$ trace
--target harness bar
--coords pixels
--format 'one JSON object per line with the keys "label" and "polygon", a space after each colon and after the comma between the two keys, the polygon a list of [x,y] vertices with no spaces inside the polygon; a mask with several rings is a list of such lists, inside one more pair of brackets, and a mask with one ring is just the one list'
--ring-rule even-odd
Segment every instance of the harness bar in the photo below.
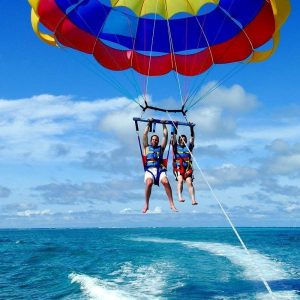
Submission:
{"label": "harness bar", "polygon": [[135,123],[139,122],[143,122],[148,123],[148,122],[152,123],[163,124],[174,125],[174,124],[182,126],[194,127],[195,125],[195,123],[183,122],[179,121],[175,121],[165,120],[163,121],[159,119],[150,119],[152,120],[145,119],[134,117],[133,120]]}

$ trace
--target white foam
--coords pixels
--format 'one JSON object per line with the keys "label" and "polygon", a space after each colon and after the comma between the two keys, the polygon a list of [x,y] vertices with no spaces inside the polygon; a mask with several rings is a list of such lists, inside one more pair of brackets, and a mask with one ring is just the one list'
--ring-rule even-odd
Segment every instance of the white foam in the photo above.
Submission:
{"label": "white foam", "polygon": [[[294,291],[282,291],[278,292],[273,292],[273,295],[276,300],[299,300],[300,298],[300,296]],[[259,300],[272,300],[268,294],[264,293],[259,293],[256,295],[256,299]]]}
{"label": "white foam", "polygon": [[117,286],[105,281],[82,274],[73,273],[68,276],[73,284],[75,282],[80,284],[80,287],[84,294],[90,298],[88,299],[98,300],[102,299],[111,300],[122,300],[135,299],[129,296],[131,294],[127,294],[123,291],[118,290]]}
{"label": "white foam", "polygon": [[139,293],[143,293],[154,296],[158,296],[162,294],[166,286],[166,275],[164,271],[168,268],[165,263],[147,265],[145,266],[133,267],[132,263],[128,262],[121,266],[121,269],[110,274],[119,276],[113,281],[117,283],[127,282],[127,288],[131,290],[139,291]]}
{"label": "white foam", "polygon": [[[201,250],[204,250],[216,255],[223,256],[230,260],[233,264],[238,265],[244,269],[243,274],[245,278],[252,280],[261,280],[260,274],[268,281],[277,280],[288,279],[289,277],[288,273],[284,270],[282,265],[280,262],[272,260],[272,259],[262,254],[255,250],[250,250],[250,257],[243,248],[226,244],[214,243],[192,242],[182,242],[188,247],[193,248],[197,248]],[[255,297],[255,299],[262,300],[270,300],[274,299],[283,300],[299,300],[299,297],[295,291],[282,291],[278,292],[273,290],[273,298],[267,292],[263,293],[258,293]]]}
{"label": "white foam", "polygon": [[135,267],[129,262],[121,266],[121,268],[109,274],[110,279],[101,279],[92,277],[87,275],[82,275],[73,273],[69,275],[72,283],[79,283],[81,289],[85,295],[94,300],[102,299],[115,300],[125,300],[129,299],[133,300],[138,299],[150,300],[155,299],[162,299],[161,295],[166,288],[166,273],[163,264],[153,264],[144,266]]}
{"label": "white foam", "polygon": [[254,250],[249,251],[251,255],[248,255],[243,248],[224,243],[200,242],[182,241],[169,239],[153,238],[139,238],[134,240],[138,241],[142,241],[160,243],[178,243],[190,248],[195,248],[200,250],[205,251],[218,256],[222,256],[228,259],[234,264],[239,266],[243,268],[243,274],[245,278],[252,280],[260,280],[258,269],[264,276],[266,280],[272,280],[285,279],[289,278],[288,274],[283,268],[281,263],[277,262],[266,256]]}
{"label": "white foam", "polygon": [[263,275],[266,280],[272,280],[285,279],[289,277],[285,270],[284,270],[279,262],[274,261],[267,257],[254,250],[249,251],[251,255],[248,255],[243,248],[237,246],[233,246],[228,244],[216,243],[192,242],[183,242],[186,246],[191,248],[195,248],[209,252],[215,255],[226,257],[228,259],[234,264],[239,266],[245,269],[243,273],[245,278],[252,280],[260,280],[259,272]]}

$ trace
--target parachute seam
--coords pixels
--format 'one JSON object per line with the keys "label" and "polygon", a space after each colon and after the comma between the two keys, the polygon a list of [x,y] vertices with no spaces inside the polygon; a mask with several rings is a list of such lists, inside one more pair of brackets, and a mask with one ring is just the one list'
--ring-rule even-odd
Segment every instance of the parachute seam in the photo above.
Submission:
{"label": "parachute seam", "polygon": [[254,51],[254,48],[252,43],[249,37],[242,26],[240,26],[239,22],[227,12],[220,6],[220,10],[232,20],[242,31],[246,37],[249,42],[249,44],[250,44],[253,51]]}

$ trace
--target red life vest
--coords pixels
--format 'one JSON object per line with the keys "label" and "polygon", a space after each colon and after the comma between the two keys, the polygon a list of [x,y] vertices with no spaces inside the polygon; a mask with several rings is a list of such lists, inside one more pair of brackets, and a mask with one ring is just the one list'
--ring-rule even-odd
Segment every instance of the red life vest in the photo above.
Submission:
{"label": "red life vest", "polygon": [[177,144],[175,145],[176,149],[174,149],[173,170],[174,173],[177,178],[178,174],[182,176],[185,181],[187,177],[192,177],[193,172],[191,156],[189,148],[186,146],[181,146]]}

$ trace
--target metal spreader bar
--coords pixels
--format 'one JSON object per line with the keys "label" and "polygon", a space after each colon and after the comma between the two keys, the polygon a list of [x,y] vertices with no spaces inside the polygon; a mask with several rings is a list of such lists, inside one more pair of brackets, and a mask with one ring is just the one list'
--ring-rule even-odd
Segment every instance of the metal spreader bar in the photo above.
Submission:
{"label": "metal spreader bar", "polygon": [[177,121],[166,120],[154,119],[145,119],[134,117],[133,120],[135,123],[136,131],[139,131],[138,122],[150,123],[150,132],[155,132],[156,123],[157,124],[162,124],[171,125],[176,133],[177,131],[177,127],[179,126],[183,126],[194,127],[195,125],[194,123]]}
{"label": "metal spreader bar", "polygon": [[133,121],[138,122],[143,122],[148,123],[148,122],[160,124],[165,124],[172,125],[174,124],[182,126],[189,126],[187,127],[195,126],[195,124],[193,123],[188,122],[174,121],[167,120],[153,119],[147,120],[149,119],[144,119],[135,117],[134,116]]}

